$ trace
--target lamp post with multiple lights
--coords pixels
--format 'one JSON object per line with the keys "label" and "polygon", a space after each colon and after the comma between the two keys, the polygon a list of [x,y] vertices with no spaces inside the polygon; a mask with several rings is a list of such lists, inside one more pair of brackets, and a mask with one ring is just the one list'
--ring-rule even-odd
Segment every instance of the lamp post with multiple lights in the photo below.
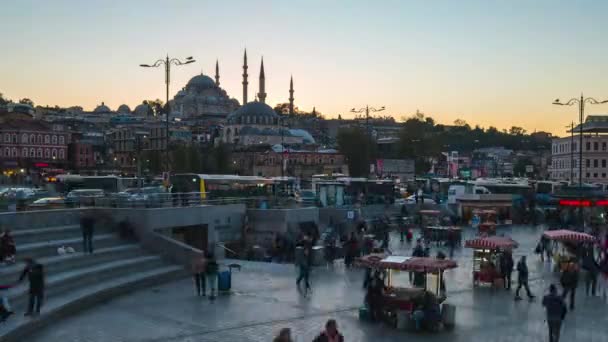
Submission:
{"label": "lamp post with multiple lights", "polygon": [[170,114],[169,97],[170,73],[171,69],[171,65],[177,66],[189,64],[196,62],[191,56],[182,61],[176,58],[171,58],[167,55],[165,59],[160,59],[152,64],[140,64],[140,67],[149,68],[154,68],[164,66],[165,72],[166,96],[166,129],[165,133],[166,143],[165,147],[166,157],[166,169],[165,171],[169,172],[170,168],[169,147],[169,118]]}
{"label": "lamp post with multiple lights", "polygon": [[558,98],[553,103],[554,105],[567,106],[571,106],[578,103],[579,109],[579,159],[578,163],[579,167],[579,188],[581,188],[583,184],[582,178],[583,168],[582,169],[583,161],[583,130],[584,110],[586,104],[601,104],[608,103],[608,100],[600,101],[590,97],[585,98],[582,93],[580,98],[573,98],[563,104]]}
{"label": "lamp post with multiple lights", "polygon": [[[365,119],[366,129],[369,140],[371,144],[372,136],[369,124],[370,112],[378,112],[383,111],[385,110],[385,106],[383,106],[377,109],[373,107],[369,107],[369,105],[366,105],[366,107],[358,109],[352,108],[350,112],[355,113],[361,113],[365,112]],[[371,155],[368,155],[368,161],[371,161]]]}

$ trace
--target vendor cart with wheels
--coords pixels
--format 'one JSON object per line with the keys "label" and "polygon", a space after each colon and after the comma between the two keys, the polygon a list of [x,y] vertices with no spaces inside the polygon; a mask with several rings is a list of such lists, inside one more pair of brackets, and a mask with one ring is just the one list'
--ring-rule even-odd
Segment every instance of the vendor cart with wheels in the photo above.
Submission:
{"label": "vendor cart with wheels", "polygon": [[465,241],[465,247],[474,249],[473,254],[473,284],[475,287],[483,284],[488,284],[493,287],[504,287],[501,269],[501,259],[505,253],[512,253],[512,250],[518,247],[518,243],[512,239],[508,237],[490,236],[492,237],[482,237]]}
{"label": "vendor cart with wheels", "polygon": [[551,247],[553,257],[555,264],[555,271],[561,271],[565,265],[571,262],[579,262],[579,255],[581,255],[580,249],[586,245],[595,243],[598,240],[593,236],[586,233],[562,229],[558,230],[549,230],[544,232],[543,235],[554,243]]}

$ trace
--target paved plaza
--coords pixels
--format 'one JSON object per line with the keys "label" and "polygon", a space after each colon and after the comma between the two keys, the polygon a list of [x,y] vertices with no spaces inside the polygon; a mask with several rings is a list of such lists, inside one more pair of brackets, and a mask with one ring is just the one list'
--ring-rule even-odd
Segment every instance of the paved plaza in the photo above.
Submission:
{"label": "paved plaza", "polygon": [[[358,321],[357,308],[362,305],[363,295],[362,284],[363,274],[362,270],[346,270],[340,263],[333,268],[320,267],[313,272],[313,293],[305,298],[295,289],[295,268],[289,265],[261,264],[235,272],[233,276],[233,295],[220,297],[214,301],[195,297],[192,281],[188,279],[140,291],[114,300],[56,323],[28,339],[33,342],[61,341],[66,342],[123,342],[195,342],[269,342],[281,327],[290,327],[297,342],[311,341],[329,318],[335,318],[347,342],[430,341],[465,341],[469,342],[504,341],[547,341],[546,326],[540,299],[555,276],[551,273],[549,264],[542,264],[532,252],[542,230],[532,227],[513,227],[498,232],[513,236],[521,244],[514,257],[527,253],[531,276],[531,288],[538,298],[532,302],[514,302],[512,293],[502,290],[493,291],[488,288],[473,289],[471,279],[472,251],[467,249],[457,250],[458,269],[447,272],[448,302],[456,306],[456,329],[433,334],[416,334],[395,330],[384,325]],[[605,296],[590,298],[585,296],[583,283],[578,288],[576,310],[567,316],[563,330],[562,341],[608,341],[606,322],[608,307]],[[400,243],[394,235],[391,244],[395,254],[410,255],[412,246]],[[397,276],[399,280],[408,277],[404,273]],[[605,284],[601,284],[600,295],[604,292]],[[474,233],[469,229],[468,236]]]}

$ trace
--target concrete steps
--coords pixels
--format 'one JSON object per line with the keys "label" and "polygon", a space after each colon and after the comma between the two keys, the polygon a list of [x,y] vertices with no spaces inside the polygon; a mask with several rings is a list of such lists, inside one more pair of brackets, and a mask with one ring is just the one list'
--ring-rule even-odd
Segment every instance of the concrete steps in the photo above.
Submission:
{"label": "concrete steps", "polygon": [[[53,255],[57,255],[57,249],[62,246],[68,246],[74,248],[77,252],[81,252],[83,250],[82,243],[82,237],[75,238],[71,237],[66,239],[46,241],[37,242],[19,245],[17,243],[17,260],[22,260],[26,257],[41,258]],[[93,238],[93,244],[94,248],[104,248],[117,246],[123,243],[115,234],[96,234]]]}
{"label": "concrete steps", "polygon": [[[62,239],[78,238],[83,236],[79,225],[67,225],[65,226],[61,226],[45,228],[27,229],[22,229],[11,232],[14,238],[17,246],[24,244]],[[96,230],[96,234],[103,234],[104,230]],[[107,229],[104,233],[108,233]]]}
{"label": "concrete steps", "polygon": [[165,266],[157,269],[125,275],[121,277],[101,282],[69,292],[62,296],[48,298],[44,305],[40,316],[33,318],[23,317],[22,312],[18,312],[6,322],[0,325],[0,342],[19,342],[26,341],[28,335],[58,320],[123,294],[146,287],[157,285],[184,277],[186,273],[182,267],[176,266]]}

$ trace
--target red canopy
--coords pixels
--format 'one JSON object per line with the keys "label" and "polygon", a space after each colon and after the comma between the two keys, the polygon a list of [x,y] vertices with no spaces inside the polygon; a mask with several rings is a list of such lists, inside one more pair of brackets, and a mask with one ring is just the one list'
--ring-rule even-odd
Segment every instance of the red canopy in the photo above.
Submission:
{"label": "red canopy", "polygon": [[441,271],[458,267],[457,264],[454,260],[443,260],[434,258],[420,257],[389,256],[382,254],[371,254],[357,259],[358,266],[377,268],[392,269],[406,271],[428,272],[426,273]]}
{"label": "red canopy", "polygon": [[465,247],[469,248],[480,249],[489,249],[493,250],[498,249],[512,249],[518,247],[518,243],[512,239],[508,237],[494,236],[488,237],[482,237],[471,240],[467,240],[465,243]]}
{"label": "red canopy", "polygon": [[542,234],[551,240],[563,241],[574,242],[593,242],[596,240],[595,237],[589,234],[585,233],[568,230],[560,229],[562,230],[554,230],[546,231]]}

